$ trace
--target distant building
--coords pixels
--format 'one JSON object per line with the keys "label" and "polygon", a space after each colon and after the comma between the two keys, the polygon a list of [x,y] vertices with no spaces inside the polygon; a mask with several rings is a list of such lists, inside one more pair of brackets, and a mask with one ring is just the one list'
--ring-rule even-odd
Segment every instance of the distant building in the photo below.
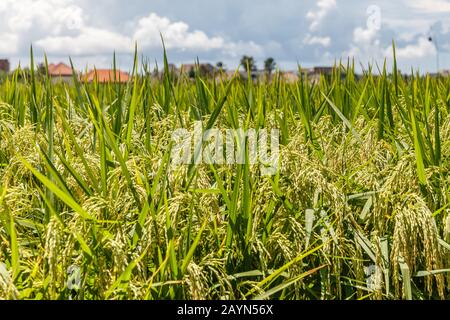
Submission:
{"label": "distant building", "polygon": [[[168,64],[168,69],[170,73],[177,74],[178,72],[178,70],[175,64],[171,63]],[[164,72],[164,69],[161,71]]]}
{"label": "distant building", "polygon": [[239,73],[238,74],[240,79],[243,80],[247,81],[250,73],[250,79],[254,82],[258,81],[258,79],[262,80],[265,76],[265,72],[261,70],[253,70],[249,72],[245,71],[239,71]]}
{"label": "distant building", "polygon": [[285,72],[281,72],[280,75],[283,80],[289,83],[294,83],[298,81],[299,79],[299,77],[298,72],[292,71],[287,71]]}
{"label": "distant building", "polygon": [[195,64],[182,64],[180,68],[180,73],[190,74],[188,73],[193,72],[194,72],[196,67],[195,68]]}
{"label": "distant building", "polygon": [[[221,71],[216,73],[215,76],[216,81],[219,81],[230,80],[234,78],[236,76],[236,71],[232,70],[223,70]],[[238,73],[237,73],[238,76],[240,74]]]}
{"label": "distant building", "polygon": [[[330,79],[335,69],[335,67],[320,66],[315,66],[317,67],[309,68],[303,68],[299,70],[299,75],[304,79],[308,79],[308,81],[314,83],[318,83],[320,80],[321,76],[326,76],[324,77]],[[341,77],[345,79],[345,73],[341,71]]]}
{"label": "distant building", "polygon": [[114,75],[114,70],[108,69],[97,69],[89,72],[83,77],[82,78],[83,81],[92,82],[95,80],[99,83],[106,83],[110,82],[127,83],[130,79],[130,77],[128,73],[118,70],[117,69]]}
{"label": "distant building", "polygon": [[[202,63],[198,65],[198,69],[200,73],[201,76],[212,76],[216,72],[216,68],[212,65],[209,63]],[[191,77],[195,76],[194,75],[197,70],[197,65],[195,64],[182,64],[181,66],[181,70],[180,72],[184,73]]]}
{"label": "distant building", "polygon": [[304,79],[306,77],[313,74],[314,73],[314,69],[312,68],[299,68],[298,73],[299,76]]}
{"label": "distant building", "polygon": [[176,65],[172,63],[168,63],[168,67],[169,71],[176,71],[177,69]]}
{"label": "distant building", "polygon": [[313,72],[316,74],[331,75],[333,73],[334,67],[327,67],[321,66],[317,66],[313,68]]}
{"label": "distant building", "polygon": [[8,59],[0,59],[0,71],[7,73],[9,73],[10,69],[10,64]]}
{"label": "distant building", "polygon": [[49,76],[52,80],[52,82],[57,82],[62,81],[70,84],[73,80],[73,72],[72,68],[63,63],[60,63],[56,64],[52,64],[48,65],[48,74]]}

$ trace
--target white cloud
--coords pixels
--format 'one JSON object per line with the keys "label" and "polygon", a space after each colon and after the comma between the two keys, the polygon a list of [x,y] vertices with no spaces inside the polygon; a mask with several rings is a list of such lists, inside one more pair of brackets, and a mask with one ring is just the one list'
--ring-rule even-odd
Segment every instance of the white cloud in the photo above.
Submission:
{"label": "white cloud", "polygon": [[[400,48],[396,48],[396,52],[397,58],[402,59],[411,59],[422,58],[432,56],[436,54],[436,49],[433,43],[426,38],[423,37],[418,39],[416,43],[410,44],[404,47]],[[386,49],[387,51],[391,49]]]}
{"label": "white cloud", "polygon": [[33,39],[51,35],[52,36],[57,36],[64,33],[71,33],[83,27],[84,21],[84,16],[81,8],[72,4],[72,0],[23,0],[19,1],[9,0],[1,0],[0,13],[0,38],[2,43],[0,46],[0,54],[18,54],[22,46],[29,46]]}
{"label": "white cloud", "polygon": [[17,53],[18,49],[18,38],[17,36],[3,33],[0,33],[0,54],[8,55],[12,55]]}
{"label": "white cloud", "polygon": [[353,32],[352,42],[350,46],[350,50],[345,54],[351,57],[363,58],[364,57],[369,57],[377,59],[382,58],[381,50],[380,45],[380,41],[378,35],[378,30],[375,28],[366,28],[356,27]]}
{"label": "white cloud", "polygon": [[410,32],[402,32],[397,35],[397,39],[401,40],[402,41],[409,42],[413,41],[416,36],[416,33]]}
{"label": "white cloud", "polygon": [[114,51],[121,53],[133,52],[136,40],[140,49],[145,50],[157,48],[161,48],[160,32],[163,36],[166,48],[187,51],[204,52],[215,50],[230,55],[244,50],[249,54],[261,55],[262,47],[252,41],[245,42],[241,41],[235,42],[227,40],[220,36],[210,36],[200,30],[191,30],[188,24],[182,21],[172,21],[155,13],[151,13],[140,19],[134,25],[130,20],[127,24],[135,26],[126,34],[103,27],[97,27],[90,20],[89,14],[72,0],[0,0],[0,55],[12,55],[17,54],[32,43],[49,54],[62,55],[78,55],[82,56],[106,54],[110,55]]}
{"label": "white cloud", "polygon": [[322,21],[328,14],[332,9],[336,8],[336,0],[319,0],[317,3],[318,10],[312,10],[308,11],[306,16],[308,20],[312,20],[309,27],[310,31],[314,31],[318,29],[318,28],[322,22]]}
{"label": "white cloud", "polygon": [[373,43],[376,39],[378,33],[377,29],[371,28],[364,28],[358,27],[354,30],[353,35],[353,40],[356,44],[369,45]]}
{"label": "white cloud", "polygon": [[414,19],[416,18],[399,18],[385,17],[383,20],[383,24],[387,27],[394,29],[406,29],[410,31],[421,32],[426,32],[429,28],[435,21],[434,19],[426,18]]}
{"label": "white cloud", "polygon": [[[316,32],[319,28],[324,19],[337,5],[335,0],[318,0],[316,8],[308,11],[306,17],[310,22],[309,29],[312,33]],[[308,46],[316,46],[329,47],[331,44],[331,38],[327,36],[314,35],[308,32],[303,39],[302,43]]]}
{"label": "white cloud", "polygon": [[227,55],[234,57],[238,53],[246,52],[257,56],[262,54],[263,51],[261,46],[252,41],[245,42],[241,41],[235,42],[231,41],[227,41],[222,37],[217,36],[211,37],[204,32],[199,30],[190,30],[189,25],[182,21],[172,22],[167,17],[161,17],[152,12],[150,15],[139,20],[133,36],[133,41],[137,41],[142,48],[160,48],[161,42],[160,33],[163,35],[166,48],[170,49],[173,48],[184,51],[188,50],[197,51],[203,51],[218,50]]}
{"label": "white cloud", "polygon": [[253,55],[257,57],[261,57],[264,55],[264,51],[262,47],[254,42],[252,41],[247,42],[241,41],[237,42],[229,42],[224,45],[223,52],[231,57],[235,58],[239,56],[243,53]]}
{"label": "white cloud", "polygon": [[129,38],[120,34],[98,28],[88,27],[82,27],[78,35],[74,36],[50,36],[36,41],[36,44],[48,53],[64,55],[92,55],[104,53],[111,54],[114,50],[120,53],[127,52],[131,52],[133,49],[133,41]]}
{"label": "white cloud", "polygon": [[331,43],[331,39],[330,37],[326,37],[312,36],[310,34],[306,34],[308,35],[304,38],[303,43],[309,45],[320,45],[324,47],[329,47]]}
{"label": "white cloud", "polygon": [[423,13],[446,13],[450,12],[450,2],[445,0],[410,0],[406,2],[409,6],[418,11],[420,11]]}
{"label": "white cloud", "polygon": [[57,34],[68,30],[80,28],[84,22],[83,11],[80,7],[73,5],[71,0],[23,0],[19,1],[7,0],[2,0],[3,5],[0,10],[1,21],[3,21],[4,26],[9,32],[16,33],[28,32],[28,31],[44,33]]}
{"label": "white cloud", "polygon": [[213,49],[219,49],[223,48],[225,44],[225,40],[220,37],[209,37],[202,31],[197,30],[191,31],[186,23],[180,21],[178,22],[171,22],[167,17],[160,17],[154,13],[152,13],[148,16],[140,19],[136,30],[133,37],[142,47],[160,47],[161,45],[160,32],[164,37],[164,41],[167,48],[177,48],[185,50],[190,49],[205,51]]}
{"label": "white cloud", "polygon": [[[391,61],[392,57],[392,48],[390,43],[381,43],[378,30],[371,28],[364,29],[366,28],[356,27],[353,33],[353,39],[349,51],[345,53],[346,55],[357,58],[366,62],[371,59],[381,61],[386,58]],[[411,61],[432,56],[436,54],[436,49],[433,43],[429,41],[427,37],[421,37],[417,38],[417,34],[400,34],[404,41],[410,42],[402,47],[398,46],[396,48],[396,55],[399,61],[409,60]],[[412,41],[418,39],[414,42]]]}
{"label": "white cloud", "polygon": [[70,53],[82,55],[98,54],[103,53],[110,53],[114,50],[118,52],[130,52],[134,50],[134,44],[136,41],[140,49],[144,50],[157,48],[161,48],[161,39],[160,35],[162,34],[166,48],[171,49],[177,49],[183,51],[191,50],[197,52],[202,51],[219,50],[226,54],[231,54],[237,51],[241,53],[243,49],[252,54],[261,54],[262,48],[254,42],[230,42],[221,37],[209,37],[205,32],[198,30],[191,31],[188,24],[182,21],[172,22],[167,17],[161,17],[154,13],[152,13],[147,16],[139,20],[133,31],[131,36],[126,36],[119,33],[97,28],[84,26],[80,29],[78,34],[73,36],[49,36],[37,41],[36,44],[51,53],[66,54]]}

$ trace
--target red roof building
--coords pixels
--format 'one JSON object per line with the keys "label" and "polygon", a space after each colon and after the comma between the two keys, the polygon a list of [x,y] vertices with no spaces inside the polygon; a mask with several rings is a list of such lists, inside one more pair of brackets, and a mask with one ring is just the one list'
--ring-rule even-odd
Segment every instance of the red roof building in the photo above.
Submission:
{"label": "red roof building", "polygon": [[10,70],[10,65],[9,60],[5,59],[0,59],[0,71],[8,73]]}
{"label": "red roof building", "polygon": [[99,83],[115,82],[124,83],[128,82],[130,78],[129,74],[125,72],[118,70],[117,69],[114,76],[114,70],[106,69],[97,69],[91,71],[84,76],[83,80],[88,82],[92,82],[95,80]]}
{"label": "red roof building", "polygon": [[73,73],[72,68],[68,66],[63,63],[60,63],[56,65],[54,64],[49,64],[48,67],[48,72],[50,77],[71,77]]}

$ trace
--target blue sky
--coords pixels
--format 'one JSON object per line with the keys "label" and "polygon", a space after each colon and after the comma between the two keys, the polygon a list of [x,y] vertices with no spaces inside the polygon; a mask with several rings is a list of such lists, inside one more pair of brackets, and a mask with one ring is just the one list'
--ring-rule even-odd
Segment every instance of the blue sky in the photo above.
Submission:
{"label": "blue sky", "polygon": [[364,1],[336,0],[281,0],[277,1],[219,0],[154,0],[150,1],[134,0],[123,1],[117,0],[0,0],[0,57],[9,57],[14,67],[20,60],[22,65],[28,64],[29,45],[33,44],[36,54],[41,57],[45,50],[51,62],[66,61],[70,55],[78,68],[111,66],[112,53],[116,50],[122,69],[130,68],[132,54],[136,40],[140,51],[150,62],[161,61],[162,53],[159,33],[163,33],[171,62],[178,63],[192,63],[197,56],[202,61],[215,63],[222,60],[229,68],[235,68],[243,54],[253,55],[261,68],[265,57],[274,57],[281,69],[295,69],[298,62],[303,66],[328,65],[341,58],[354,57],[358,63],[381,62],[387,57],[389,65],[392,57],[391,40],[396,41],[400,68],[405,72],[412,68],[432,72],[436,70],[436,45],[428,40],[430,33],[438,43],[441,69],[450,68],[450,0],[394,0]]}

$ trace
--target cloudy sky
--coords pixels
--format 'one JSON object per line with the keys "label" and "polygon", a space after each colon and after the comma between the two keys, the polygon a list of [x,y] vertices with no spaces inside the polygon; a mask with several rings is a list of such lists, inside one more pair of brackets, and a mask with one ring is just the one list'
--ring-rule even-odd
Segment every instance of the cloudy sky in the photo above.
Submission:
{"label": "cloudy sky", "polygon": [[212,62],[223,61],[230,68],[236,67],[241,56],[245,54],[254,56],[261,68],[265,57],[274,57],[281,69],[294,69],[299,62],[302,66],[327,65],[338,59],[352,57],[364,64],[371,62],[382,63],[385,57],[391,61],[391,40],[395,39],[400,68],[406,72],[412,67],[421,71],[436,71],[436,45],[428,40],[430,33],[438,43],[441,68],[450,68],[450,0],[295,0],[213,0],[126,0],[0,0],[0,57],[8,57],[14,66],[29,64],[28,51],[32,43],[38,59],[46,52],[51,62],[66,61],[70,55],[78,68],[83,69],[87,66],[107,67],[111,65],[113,51],[117,53],[122,69],[129,69],[135,41],[137,41],[140,53],[152,62],[161,61],[162,55],[160,31],[164,37],[170,60],[175,63],[192,62],[198,57],[201,61]]}

